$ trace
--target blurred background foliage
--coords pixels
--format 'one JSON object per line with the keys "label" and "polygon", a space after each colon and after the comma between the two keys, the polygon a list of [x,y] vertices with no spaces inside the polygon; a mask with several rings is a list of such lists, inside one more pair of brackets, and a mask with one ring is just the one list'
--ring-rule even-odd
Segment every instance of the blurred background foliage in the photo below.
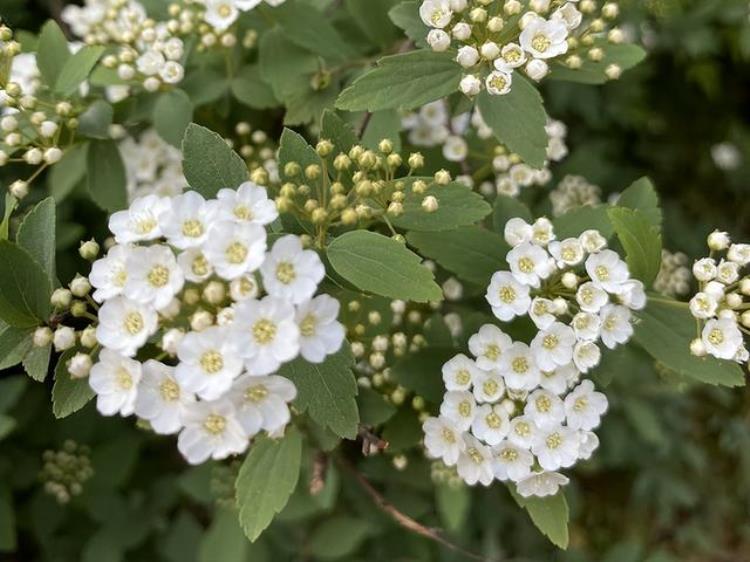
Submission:
{"label": "blurred background foliage", "polygon": [[[251,562],[294,560],[463,560],[467,559],[403,529],[380,511],[342,465],[331,465],[324,476],[325,488],[313,497],[306,491],[314,466],[309,467],[289,505],[257,544],[248,544],[229,509],[235,465],[211,464],[188,469],[171,442],[138,429],[130,420],[99,418],[92,405],[64,421],[53,420],[48,401],[50,389],[7,371],[0,375],[0,561],[80,561]],[[431,484],[429,463],[412,447],[404,470],[394,471],[389,454],[365,459],[358,467],[400,510],[430,526],[442,527],[452,541],[491,559],[580,562],[745,562],[750,558],[750,389],[693,388],[630,348],[611,356],[600,372],[612,406],[600,432],[601,448],[592,460],[577,470],[567,494],[571,507],[571,546],[567,552],[557,551],[542,537],[501,486],[472,490]],[[555,173],[583,175],[610,195],[644,174],[654,178],[665,210],[665,248],[701,257],[707,232],[720,227],[746,242],[750,237],[750,6],[747,0],[623,0],[627,32],[647,47],[650,58],[621,81],[600,88],[548,81],[543,90],[549,114],[567,123],[572,154]],[[61,265],[61,278],[77,269],[76,240],[101,233],[101,216],[91,208],[71,205],[59,209],[70,232],[60,237],[69,254]],[[0,0],[0,15],[15,28],[36,32],[46,18],[59,13],[60,0]],[[392,435],[393,453],[420,438],[411,420],[404,420],[403,435]]]}

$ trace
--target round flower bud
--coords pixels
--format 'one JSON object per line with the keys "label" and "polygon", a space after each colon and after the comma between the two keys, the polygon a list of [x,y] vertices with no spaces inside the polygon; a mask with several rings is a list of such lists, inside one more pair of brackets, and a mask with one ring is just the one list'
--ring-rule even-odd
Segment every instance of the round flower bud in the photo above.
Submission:
{"label": "round flower bud", "polygon": [[86,260],[91,261],[95,260],[99,254],[100,248],[99,244],[93,239],[81,243],[79,247],[79,254],[82,258]]}
{"label": "round flower bud", "polygon": [[454,12],[460,13],[466,9],[468,5],[468,0],[449,0],[450,9]]}
{"label": "round flower bud", "polygon": [[423,155],[420,153],[411,153],[408,159],[408,164],[410,168],[415,169],[423,167],[425,163]]}
{"label": "round flower bud", "polygon": [[421,204],[422,207],[426,212],[431,213],[437,211],[439,206],[438,200],[433,196],[431,195],[424,198]]}
{"label": "round flower bud", "polygon": [[691,341],[690,346],[690,350],[691,354],[697,357],[702,357],[706,355],[706,351],[705,346],[700,338],[696,338]]}
{"label": "round flower bud", "polygon": [[65,326],[60,326],[55,331],[53,337],[53,343],[56,351],[60,352],[71,348],[75,343],[75,332],[71,327]]}
{"label": "round flower bud", "polygon": [[745,277],[741,280],[739,285],[740,291],[743,295],[750,296],[750,278]]}
{"label": "round flower bud", "polygon": [[160,346],[164,351],[173,356],[177,354],[177,347],[185,334],[183,330],[177,328],[173,328],[165,332],[161,341]]}
{"label": "round flower bud", "polygon": [[85,378],[88,376],[92,366],[92,360],[89,354],[78,352],[67,362],[67,368],[72,378],[77,379]]}
{"label": "round flower bud", "polygon": [[488,30],[493,33],[497,33],[503,29],[505,23],[503,19],[498,16],[490,18],[487,24]]}
{"label": "round flower bud", "polygon": [[136,73],[135,69],[132,65],[128,64],[120,64],[117,69],[118,77],[122,80],[127,81],[131,80],[135,77],[135,73]]}
{"label": "round flower bud", "polygon": [[63,288],[57,288],[52,294],[50,300],[51,304],[56,308],[64,309],[70,306],[72,299],[72,294],[70,290]]}
{"label": "round flower bud", "polygon": [[469,18],[472,22],[476,23],[480,23],[486,21],[488,15],[486,9],[478,7],[471,10],[469,14]]}
{"label": "round flower bud", "polygon": [[12,115],[5,115],[0,121],[0,129],[5,132],[10,132],[15,131],[18,127],[18,122],[16,118]]}
{"label": "round flower bud", "polygon": [[179,314],[181,309],[181,303],[179,299],[173,298],[168,305],[163,308],[159,309],[158,314],[163,318],[168,320],[172,320],[176,318]]}
{"label": "round flower bud", "polygon": [[57,147],[50,147],[44,151],[43,158],[45,163],[50,164],[54,164],[58,162],[62,159],[63,153],[61,149]]}
{"label": "round flower bud", "polygon": [[729,308],[735,309],[742,305],[743,301],[742,296],[737,293],[731,293],[725,296],[726,303]]}
{"label": "round flower bud", "polygon": [[24,153],[23,158],[25,162],[31,165],[37,165],[41,163],[43,158],[43,154],[41,150],[35,147],[28,150]]}
{"label": "round flower bud", "polygon": [[316,146],[316,152],[322,157],[326,157],[331,154],[334,148],[333,143],[329,140],[325,139],[321,139]]}
{"label": "round flower bud", "polygon": [[226,298],[226,289],[223,283],[218,281],[210,281],[205,287],[203,291],[203,298],[207,303],[215,305],[220,303]]}
{"label": "round flower bud", "polygon": [[446,185],[451,182],[451,175],[446,169],[442,169],[435,173],[434,178],[435,182],[439,185]]}
{"label": "round flower bud", "polygon": [[69,102],[65,101],[61,101],[56,105],[55,110],[58,115],[63,116],[68,116],[72,110],[72,106]]}
{"label": "round flower bud", "polygon": [[385,154],[390,154],[393,150],[393,144],[391,140],[386,138],[381,140],[378,145],[379,151]]}
{"label": "round flower bud", "polygon": [[80,335],[80,339],[81,345],[87,348],[92,348],[97,345],[98,342],[96,336],[96,329],[94,326],[90,325],[83,330]]}
{"label": "round flower bud", "polygon": [[29,186],[27,182],[22,180],[15,180],[9,187],[9,193],[17,199],[22,199],[28,195],[29,190]]}
{"label": "round flower bud", "polygon": [[493,60],[497,58],[500,53],[500,49],[497,43],[490,41],[486,41],[480,48],[480,52],[482,57],[487,60]]}
{"label": "round flower bud", "polygon": [[70,283],[69,287],[73,295],[77,297],[84,297],[90,292],[91,288],[90,282],[87,278],[80,275],[76,275],[76,276]]}
{"label": "round flower bud", "polygon": [[620,78],[622,73],[622,67],[616,64],[611,64],[606,67],[605,71],[605,75],[611,80],[616,80]]}
{"label": "round flower bud", "polygon": [[452,28],[451,32],[454,38],[461,41],[467,40],[471,36],[472,32],[472,28],[469,24],[464,22],[459,22]]}
{"label": "round flower bud", "polygon": [[143,82],[143,86],[146,91],[151,92],[155,92],[160,88],[161,82],[157,77],[153,76],[148,76]]}
{"label": "round flower bud", "polygon": [[42,137],[49,138],[53,137],[57,132],[60,126],[55,122],[48,120],[44,120],[39,126],[39,130]]}
{"label": "round flower bud", "polygon": [[578,284],[578,279],[576,275],[572,272],[568,271],[563,274],[561,280],[563,286],[569,289],[573,289],[577,288]]}
{"label": "round flower bud", "polygon": [[549,72],[549,68],[546,62],[540,59],[533,59],[529,61],[525,67],[525,72],[531,79],[535,81],[539,81],[543,79]]}
{"label": "round flower bud", "polygon": [[450,36],[446,32],[441,29],[431,29],[427,36],[427,42],[434,52],[444,52],[450,47],[451,41]]}
{"label": "round flower bud", "polygon": [[36,329],[33,335],[33,345],[37,347],[44,347],[52,342],[53,334],[51,329],[47,326],[43,326]]}
{"label": "round flower bud", "polygon": [[619,7],[616,3],[612,2],[607,2],[602,8],[602,15],[606,18],[610,19],[614,19],[618,17],[619,13]]}
{"label": "round flower bud", "polygon": [[731,242],[729,235],[725,232],[715,230],[708,236],[707,243],[709,248],[714,251],[721,251],[726,250],[729,246]]}
{"label": "round flower bud", "polygon": [[468,96],[475,96],[480,93],[481,87],[481,82],[478,77],[469,74],[464,76],[461,80],[459,86],[461,92]]}
{"label": "round flower bud", "polygon": [[88,311],[88,307],[85,301],[76,300],[72,302],[70,307],[70,311],[73,316],[77,318],[82,317],[86,315]]}
{"label": "round flower bud", "polygon": [[456,60],[462,67],[467,68],[472,67],[478,63],[480,55],[476,48],[467,45],[460,48],[457,53]]}
{"label": "round flower bud", "polygon": [[190,325],[192,329],[197,332],[201,331],[209,327],[213,324],[214,319],[212,314],[207,311],[203,310],[197,310],[190,318]]}
{"label": "round flower bud", "polygon": [[619,44],[623,42],[625,38],[624,34],[622,30],[618,28],[613,28],[615,29],[610,30],[607,37],[609,42],[615,44]]}

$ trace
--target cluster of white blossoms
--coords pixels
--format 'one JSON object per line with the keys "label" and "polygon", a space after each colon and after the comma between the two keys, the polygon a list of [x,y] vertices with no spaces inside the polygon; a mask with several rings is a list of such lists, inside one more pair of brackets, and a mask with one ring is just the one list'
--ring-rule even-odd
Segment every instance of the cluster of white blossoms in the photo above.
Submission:
{"label": "cluster of white blossoms", "polygon": [[585,206],[594,206],[602,203],[600,187],[591,183],[582,176],[572,175],[566,175],[550,193],[549,197],[552,204],[552,212],[553,216],[560,216],[572,210]]}
{"label": "cluster of white blossoms", "polygon": [[750,356],[744,342],[744,334],[750,333],[750,307],[746,298],[750,293],[750,275],[744,275],[743,271],[750,263],[750,244],[733,243],[726,232],[715,231],[708,236],[709,256],[695,261],[692,269],[693,275],[698,282],[699,290],[690,301],[689,308],[692,315],[698,320],[698,336],[691,342],[690,349],[695,356],[710,355],[719,359],[733,360],[741,364],[747,363]]}
{"label": "cluster of white blossoms", "polygon": [[[459,89],[468,96],[476,96],[484,87],[490,95],[505,95],[511,91],[514,71],[521,71],[532,80],[539,81],[550,73],[550,62],[557,60],[571,69],[582,67],[584,57],[597,62],[606,59],[602,42],[621,43],[624,39],[624,33],[618,28],[609,28],[609,23],[619,15],[619,6],[613,2],[605,2],[601,7],[593,0],[524,0],[422,0],[419,11],[421,19],[430,29],[426,41],[434,51],[443,52],[453,47],[457,49],[456,61],[467,71],[460,83]],[[618,78],[622,71],[618,65],[612,64],[606,67],[606,75],[612,79]]]}
{"label": "cluster of white blossoms", "polygon": [[474,136],[481,142],[492,142],[491,153],[485,156],[490,161],[495,175],[495,182],[484,182],[480,187],[481,191],[487,195],[495,193],[516,197],[524,187],[545,186],[551,179],[552,175],[549,169],[549,162],[559,162],[567,156],[568,150],[565,140],[567,135],[567,128],[561,121],[549,120],[545,128],[548,136],[547,153],[548,160],[542,169],[537,170],[524,163],[520,157],[503,145],[496,143],[492,131],[484,121],[478,109],[452,117],[448,104],[445,100],[437,100],[421,107],[418,111],[409,113],[402,118],[402,126],[407,132],[409,142],[414,146],[427,147],[442,146],[443,157],[452,162],[465,162],[469,157],[469,144]]}
{"label": "cluster of white blossoms", "polygon": [[147,129],[136,138],[132,136],[127,136],[119,142],[118,146],[126,171],[128,197],[130,201],[148,195],[171,196],[180,195],[187,185],[182,168],[182,156],[180,151],[162,139],[160,135],[153,129]]}
{"label": "cluster of white blossoms", "polygon": [[202,5],[205,10],[203,13],[203,20],[217,31],[224,31],[234,24],[242,12],[246,12],[255,8],[263,2],[271,6],[278,6],[284,3],[285,0],[197,0],[198,3]]}
{"label": "cluster of white blossoms", "polygon": [[[216,199],[207,200],[192,190],[168,199],[153,194],[135,200],[128,209],[112,215],[108,224],[116,243],[104,257],[94,262],[89,278],[95,301],[101,303],[97,317],[96,338],[102,348],[87,377],[97,396],[97,408],[103,415],[135,415],[149,422],[155,433],[178,434],[178,449],[191,464],[243,453],[252,437],[262,431],[274,436],[281,435],[291,418],[288,403],[296,397],[294,383],[276,374],[280,366],[299,357],[317,364],[340,348],[344,340],[344,327],[338,322],[339,302],[326,294],[315,296],[326,270],[316,251],[304,249],[299,236],[283,235],[271,245],[265,227],[279,216],[264,188],[248,182],[236,189],[220,189]],[[78,365],[82,360],[77,353],[68,364],[72,374],[83,377]],[[157,344],[164,351],[156,358],[140,362],[139,357],[152,356]]]}
{"label": "cluster of white blossoms", "polygon": [[512,247],[507,256],[510,271],[495,272],[485,295],[494,315],[503,323],[527,314],[538,330],[530,344],[514,341],[495,325],[485,325],[468,340],[473,359],[459,354],[444,365],[443,376],[447,390],[438,417],[424,422],[425,444],[429,455],[457,468],[458,475],[467,483],[488,485],[495,479],[515,482],[522,496],[554,495],[569,480],[556,470],[573,466],[578,460],[588,459],[599,444],[593,431],[608,406],[605,396],[595,391],[593,383],[580,377],[598,365],[602,356],[599,343],[612,350],[632,337],[631,311],[643,308],[646,300],[642,282],[631,279],[626,263],[613,251],[606,248],[606,240],[597,230],[588,230],[577,237],[557,241],[550,221],[542,217],[532,224],[515,217],[506,223],[505,238]]}
{"label": "cluster of white blossoms", "polygon": [[661,254],[662,257],[660,270],[653,284],[654,290],[666,296],[675,297],[687,295],[690,290],[691,276],[691,272],[688,266],[688,259],[687,255],[681,252],[677,252],[673,253],[663,248]]}

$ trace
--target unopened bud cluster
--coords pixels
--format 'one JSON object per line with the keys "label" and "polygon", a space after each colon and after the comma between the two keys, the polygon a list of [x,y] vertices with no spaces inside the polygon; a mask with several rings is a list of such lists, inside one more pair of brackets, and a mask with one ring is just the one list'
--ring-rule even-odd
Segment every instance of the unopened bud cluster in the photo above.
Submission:
{"label": "unopened bud cluster", "polygon": [[73,497],[78,496],[82,493],[85,482],[91,478],[94,473],[90,459],[90,449],[86,446],[80,445],[74,441],[68,439],[59,450],[47,450],[42,454],[43,466],[40,472],[39,477],[43,484],[44,491],[54,497],[59,504],[67,504]]}
{"label": "unopened bud cluster", "polygon": [[601,188],[591,183],[582,176],[572,175],[566,175],[550,193],[549,197],[552,204],[552,214],[555,216],[560,216],[575,209],[586,206],[594,206],[601,203]]}
{"label": "unopened bud cluster", "polygon": [[681,252],[673,253],[663,248],[662,253],[662,258],[660,270],[654,282],[654,290],[664,295],[672,297],[679,297],[689,294],[691,283],[691,272],[688,266],[688,256]]}

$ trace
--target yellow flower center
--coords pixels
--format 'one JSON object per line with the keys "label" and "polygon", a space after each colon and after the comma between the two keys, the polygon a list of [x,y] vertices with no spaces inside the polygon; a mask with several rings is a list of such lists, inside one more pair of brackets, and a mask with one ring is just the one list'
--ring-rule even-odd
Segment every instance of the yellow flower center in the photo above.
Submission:
{"label": "yellow flower center", "polygon": [[552,334],[547,334],[543,339],[543,347],[548,350],[554,349],[558,346],[559,342],[559,338]]}
{"label": "yellow flower center", "polygon": [[501,301],[507,304],[514,302],[516,298],[516,293],[514,289],[510,286],[507,286],[500,288],[498,294]]}
{"label": "yellow flower center", "polygon": [[119,387],[123,390],[128,390],[132,389],[133,385],[133,379],[131,374],[124,367],[120,367],[116,374],[116,380]]}
{"label": "yellow flower center", "polygon": [[265,386],[261,385],[257,385],[246,388],[248,389],[245,392],[245,400],[251,402],[256,403],[260,402],[268,396],[269,392]]}
{"label": "yellow flower center", "polygon": [[467,454],[471,459],[474,462],[478,464],[483,462],[484,458],[482,454],[474,447],[470,447],[472,448],[467,449]]}
{"label": "yellow flower center", "polygon": [[517,450],[510,448],[504,448],[500,454],[502,459],[508,462],[513,462],[518,459],[518,454]]}
{"label": "yellow flower center", "polygon": [[549,449],[555,449],[559,447],[562,443],[562,438],[559,433],[555,432],[546,437],[546,444]]}
{"label": "yellow flower center", "polygon": [[588,405],[588,399],[585,397],[580,397],[575,400],[573,409],[577,412],[580,412],[585,411]]}
{"label": "yellow flower center", "polygon": [[243,244],[237,241],[235,241],[229,245],[226,249],[226,256],[229,263],[235,265],[243,263],[248,255],[248,251],[247,247]]}
{"label": "yellow flower center", "polygon": [[209,274],[209,264],[207,260],[203,254],[200,254],[193,259],[191,266],[192,271],[194,275],[199,276],[203,276]]}
{"label": "yellow flower center", "polygon": [[527,274],[533,272],[535,264],[531,258],[526,257],[522,257],[518,262],[518,266],[520,271]]}
{"label": "yellow flower center", "polygon": [[178,400],[180,396],[180,389],[177,383],[171,378],[167,378],[161,383],[159,388],[162,399],[166,402],[172,402]]}
{"label": "yellow flower center", "polygon": [[144,327],[144,323],[142,315],[139,313],[134,311],[127,314],[124,321],[124,325],[126,332],[132,335],[138,334]]}
{"label": "yellow flower center", "polygon": [[279,281],[284,284],[290,284],[295,280],[296,276],[296,272],[293,264],[289,262],[281,262],[277,265],[276,272],[276,276]]}
{"label": "yellow flower center", "polygon": [[469,401],[465,400],[459,403],[458,410],[459,414],[463,417],[469,417],[472,412],[472,407]]}
{"label": "yellow flower center", "polygon": [[501,351],[498,345],[494,344],[488,344],[485,349],[484,356],[490,360],[493,361],[497,360],[501,355]]}
{"label": "yellow flower center", "polygon": [[304,317],[304,318],[300,324],[300,332],[303,337],[311,337],[315,335],[316,329],[316,317],[311,313]]}
{"label": "yellow flower center", "polygon": [[715,328],[710,331],[708,338],[709,342],[715,345],[719,345],[724,342],[724,335],[723,331],[717,328]]}
{"label": "yellow flower center", "polygon": [[525,437],[529,435],[531,431],[530,425],[526,422],[520,422],[516,424],[514,432],[521,437]]}
{"label": "yellow flower center", "polygon": [[449,429],[445,427],[442,430],[441,434],[444,440],[448,443],[452,444],[456,442],[456,438],[454,432]]}
{"label": "yellow flower center", "polygon": [[482,387],[483,393],[487,396],[493,396],[497,393],[499,386],[495,379],[488,379],[484,381]]}
{"label": "yellow flower center", "polygon": [[223,4],[218,7],[217,11],[221,18],[229,18],[232,12],[231,7],[227,4]]}
{"label": "yellow flower center", "polygon": [[114,285],[118,287],[123,287],[127,280],[127,273],[124,268],[118,270],[113,276],[112,280]]}
{"label": "yellow flower center", "polygon": [[456,382],[460,385],[468,385],[471,381],[471,376],[468,370],[464,369],[457,371],[456,376]]}
{"label": "yellow flower center", "polygon": [[545,35],[541,33],[536,34],[531,41],[531,45],[533,49],[541,53],[546,52],[551,45],[551,40]]}
{"label": "yellow flower center", "polygon": [[277,325],[268,319],[260,319],[253,325],[252,330],[253,338],[258,344],[265,345],[273,341],[277,332]]}
{"label": "yellow flower center", "polygon": [[157,225],[157,221],[152,218],[145,218],[137,221],[136,226],[136,233],[143,235],[150,233]]}
{"label": "yellow flower center", "polygon": [[524,357],[518,357],[512,360],[511,366],[514,372],[518,374],[524,374],[528,371],[529,367],[528,360]]}
{"label": "yellow flower center", "polygon": [[502,75],[495,75],[490,80],[490,86],[495,89],[502,91],[507,85],[507,79]]}
{"label": "yellow flower center", "polygon": [[211,434],[216,436],[222,434],[226,427],[226,417],[216,414],[209,414],[204,421],[203,426],[206,431]]}
{"label": "yellow flower center", "polygon": [[150,270],[147,276],[147,280],[152,287],[160,288],[165,286],[169,282],[170,273],[168,268],[162,265],[157,265]]}
{"label": "yellow flower center", "polygon": [[539,412],[543,413],[547,413],[551,410],[552,403],[549,397],[544,395],[537,398],[535,402],[536,407]]}
{"label": "yellow flower center", "polygon": [[606,281],[608,280],[610,275],[607,267],[602,265],[600,265],[595,268],[595,273],[597,277],[600,281]]}
{"label": "yellow flower center", "polygon": [[192,238],[196,238],[202,236],[204,232],[203,224],[199,221],[194,219],[190,219],[183,222],[182,227],[182,232],[184,236]]}
{"label": "yellow flower center", "polygon": [[241,295],[246,295],[251,293],[255,288],[255,283],[250,279],[246,277],[240,278],[238,290]]}
{"label": "yellow flower center", "polygon": [[204,372],[208,374],[214,374],[222,370],[224,366],[223,358],[221,354],[215,350],[210,350],[202,353],[200,360],[200,364]]}
{"label": "yellow flower center", "polygon": [[498,416],[496,412],[492,411],[491,413],[486,416],[485,420],[488,427],[494,429],[499,429],[502,425],[502,419]]}
{"label": "yellow flower center", "polygon": [[237,219],[249,221],[253,219],[253,214],[251,209],[245,205],[239,205],[234,208],[233,213]]}

